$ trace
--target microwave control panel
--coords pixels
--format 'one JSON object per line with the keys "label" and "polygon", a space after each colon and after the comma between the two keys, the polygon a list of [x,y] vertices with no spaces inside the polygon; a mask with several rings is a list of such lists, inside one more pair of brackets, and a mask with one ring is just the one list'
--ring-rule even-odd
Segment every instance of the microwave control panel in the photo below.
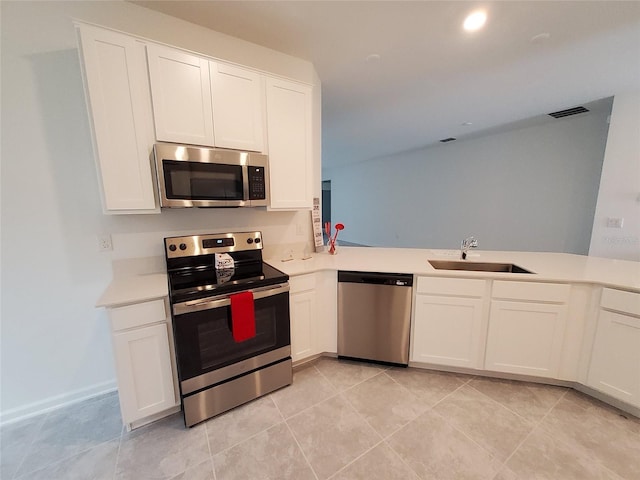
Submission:
{"label": "microwave control panel", "polygon": [[249,185],[249,200],[261,200],[266,199],[266,186],[265,171],[264,167],[253,167],[248,167]]}

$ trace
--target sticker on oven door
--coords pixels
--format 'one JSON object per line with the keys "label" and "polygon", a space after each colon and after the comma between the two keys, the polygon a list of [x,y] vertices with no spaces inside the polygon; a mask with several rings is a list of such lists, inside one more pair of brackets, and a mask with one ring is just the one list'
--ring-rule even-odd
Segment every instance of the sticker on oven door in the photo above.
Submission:
{"label": "sticker on oven door", "polygon": [[215,253],[215,270],[228,269],[234,269],[234,261],[232,257],[227,253]]}
{"label": "sticker on oven door", "polygon": [[216,276],[217,284],[219,285],[228,282],[233,276],[235,272],[236,271],[233,268],[229,269],[222,269],[216,270]]}

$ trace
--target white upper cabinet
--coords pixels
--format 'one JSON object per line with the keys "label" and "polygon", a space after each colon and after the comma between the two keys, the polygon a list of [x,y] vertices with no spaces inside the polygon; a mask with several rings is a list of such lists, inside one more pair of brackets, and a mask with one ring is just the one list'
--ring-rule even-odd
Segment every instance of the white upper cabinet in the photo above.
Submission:
{"label": "white upper cabinet", "polygon": [[154,192],[154,185],[151,164],[151,156],[154,140],[152,117],[144,44],[126,35],[86,25],[79,25],[78,30],[86,93],[92,127],[95,151],[101,186],[104,213],[158,213],[159,209]]}
{"label": "white upper cabinet", "polygon": [[312,90],[310,86],[275,78],[266,77],[267,116],[267,131],[270,173],[270,208],[285,210],[311,208],[313,195],[312,186]]}
{"label": "white upper cabinet", "polygon": [[153,104],[153,110],[157,140],[170,142],[214,146],[214,133],[209,70],[209,60],[174,49],[158,45],[150,44],[147,48],[149,71]]}
{"label": "white upper cabinet", "polygon": [[264,152],[264,87],[261,75],[247,69],[216,62],[210,62],[209,66],[212,96],[213,114],[213,120],[215,131],[215,145],[219,147],[260,152]]}
{"label": "white upper cabinet", "polygon": [[157,141],[268,153],[270,170],[270,209],[281,210],[308,209],[312,208],[314,164],[313,153],[312,86],[265,75],[257,71],[109,30],[81,24],[78,28],[81,54],[105,213],[160,213],[152,158],[153,144]]}
{"label": "white upper cabinet", "polygon": [[149,45],[147,51],[157,140],[164,141],[263,152],[264,148],[264,88],[261,75],[248,69],[213,61],[175,49],[157,45]]}

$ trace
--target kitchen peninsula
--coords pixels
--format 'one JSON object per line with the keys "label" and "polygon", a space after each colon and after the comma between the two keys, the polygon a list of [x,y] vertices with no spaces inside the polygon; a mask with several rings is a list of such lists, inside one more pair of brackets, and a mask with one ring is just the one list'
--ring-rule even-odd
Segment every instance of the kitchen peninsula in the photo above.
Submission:
{"label": "kitchen peninsula", "polygon": [[[410,366],[571,386],[636,415],[640,415],[640,263],[560,253],[477,251],[470,253],[466,262],[513,263],[533,273],[507,273],[434,269],[428,260],[459,260],[459,250],[350,247],[340,247],[337,255],[319,253],[306,260],[296,259],[284,262],[277,257],[265,260],[290,275],[291,343],[293,362],[300,364],[322,355],[335,355],[337,351],[337,271],[344,270],[411,273],[415,276],[413,298],[410,352]],[[96,305],[114,312],[164,299],[168,293],[163,273],[114,279]],[[141,418],[133,415],[125,423],[134,428],[157,417]],[[177,397],[169,397],[167,412],[174,411]]]}

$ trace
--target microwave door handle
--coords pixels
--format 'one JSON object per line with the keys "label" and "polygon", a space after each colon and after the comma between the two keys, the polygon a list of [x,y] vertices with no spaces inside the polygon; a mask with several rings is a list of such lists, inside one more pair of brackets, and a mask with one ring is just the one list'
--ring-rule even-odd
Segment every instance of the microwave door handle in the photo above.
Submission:
{"label": "microwave door handle", "polygon": [[249,167],[246,163],[242,165],[243,191],[243,199],[245,202],[249,202],[249,190],[250,192],[249,185]]}
{"label": "microwave door handle", "polygon": [[[173,311],[174,315],[178,315],[228,306],[231,304],[230,295],[226,295],[213,299],[197,300],[179,303],[173,306]],[[290,289],[288,284],[279,284],[279,285],[260,288],[245,291],[252,291],[254,300],[258,300],[264,298],[275,295],[288,292]]]}

